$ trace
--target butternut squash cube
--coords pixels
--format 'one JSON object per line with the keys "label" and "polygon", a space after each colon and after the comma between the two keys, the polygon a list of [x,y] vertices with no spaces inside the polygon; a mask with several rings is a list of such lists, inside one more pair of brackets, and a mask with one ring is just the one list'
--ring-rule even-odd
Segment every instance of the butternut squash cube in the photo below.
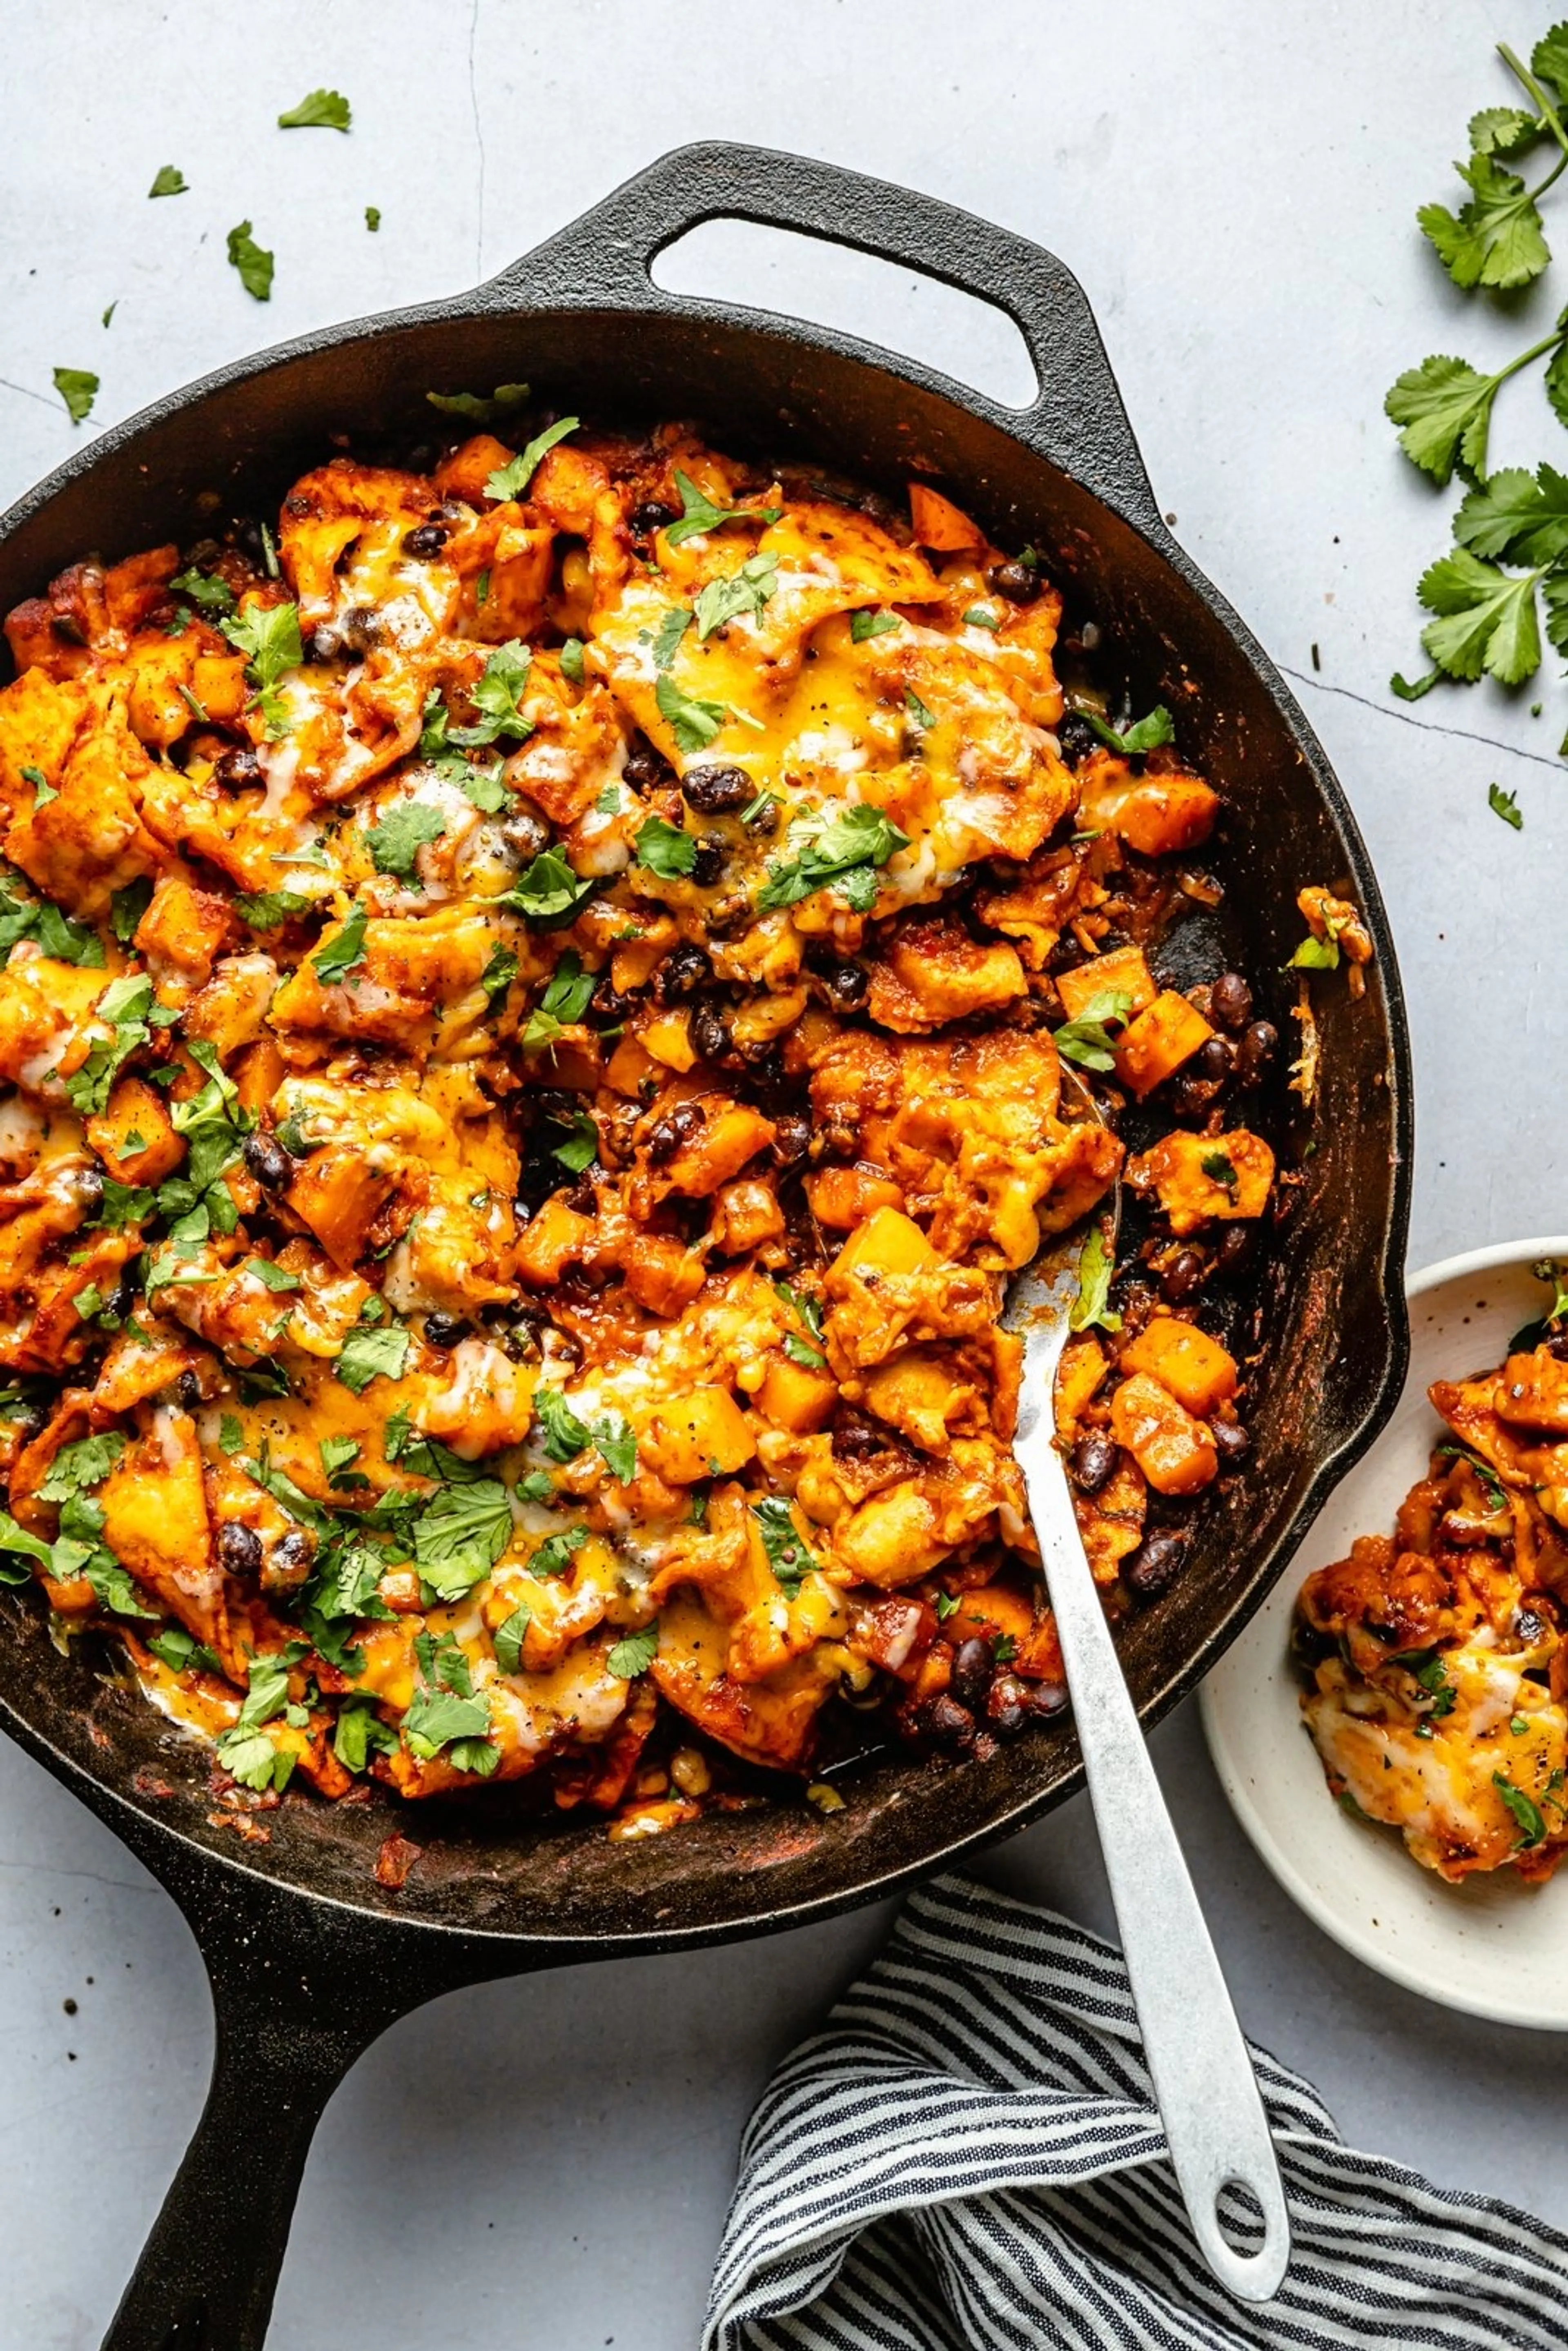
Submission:
{"label": "butternut squash cube", "polygon": [[1156,1380],[1190,1412],[1205,1419],[1237,1392],[1237,1365],[1225,1347],[1193,1323],[1178,1318],[1155,1315],[1121,1353],[1121,1368],[1125,1372],[1144,1372]]}
{"label": "butternut squash cube", "polygon": [[1126,1179],[1135,1190],[1155,1190],[1176,1237],[1187,1236],[1207,1221],[1255,1218],[1263,1213],[1273,1180],[1275,1162],[1270,1144],[1247,1129],[1237,1129],[1211,1138],[1177,1129],[1127,1164]]}
{"label": "butternut squash cube", "polygon": [[654,1416],[646,1451],[659,1475],[674,1485],[694,1484],[713,1476],[730,1475],[752,1458],[756,1448],[750,1426],[727,1389],[706,1385],[695,1390]]}
{"label": "butternut squash cube", "polygon": [[1080,967],[1056,976],[1058,989],[1068,1020],[1079,1020],[1096,998],[1114,991],[1129,998],[1129,1018],[1141,1014],[1155,1000],[1158,991],[1141,948],[1131,945],[1090,959]]}
{"label": "butternut squash cube", "polygon": [[1163,990],[1130,1024],[1121,1037],[1116,1050],[1117,1075],[1140,1099],[1171,1076],[1216,1032],[1187,998],[1174,991]]}
{"label": "butternut squash cube", "polygon": [[913,536],[919,546],[944,552],[984,549],[986,543],[984,532],[949,499],[922,484],[911,483],[909,494]]}
{"label": "butternut squash cube", "polygon": [[1138,853],[1152,857],[1193,848],[1208,837],[1219,808],[1218,797],[1203,778],[1184,770],[1149,769],[1135,775],[1124,758],[1107,751],[1092,756],[1079,769],[1081,789],[1078,820],[1082,826],[1115,833]]}
{"label": "butternut squash cube", "polygon": [[882,1206],[854,1233],[834,1260],[832,1271],[843,1276],[872,1271],[887,1275],[915,1272],[935,1262],[935,1251],[918,1226],[900,1210]]}
{"label": "butternut squash cube", "polygon": [[779,1426],[799,1435],[813,1434],[824,1426],[837,1403],[838,1386],[830,1372],[799,1364],[781,1355],[770,1362],[755,1400],[765,1417]]}
{"label": "butternut squash cube", "polygon": [[87,1123],[87,1138],[114,1180],[127,1185],[157,1185],[174,1171],[184,1156],[185,1144],[172,1126],[162,1095],[145,1081],[133,1075],[121,1078],[113,1087],[104,1112],[90,1115]]}
{"label": "butternut squash cube", "polygon": [[883,1207],[902,1210],[904,1197],[902,1188],[891,1178],[875,1170],[857,1165],[823,1167],[807,1177],[804,1189],[818,1224],[838,1230],[852,1231]]}
{"label": "butternut squash cube", "polygon": [[1181,1495],[1197,1491],[1212,1480],[1218,1470],[1218,1453],[1208,1429],[1156,1380],[1140,1371],[1121,1382],[1111,1398],[1112,1429],[1117,1442],[1131,1453],[1150,1486],[1164,1495]]}

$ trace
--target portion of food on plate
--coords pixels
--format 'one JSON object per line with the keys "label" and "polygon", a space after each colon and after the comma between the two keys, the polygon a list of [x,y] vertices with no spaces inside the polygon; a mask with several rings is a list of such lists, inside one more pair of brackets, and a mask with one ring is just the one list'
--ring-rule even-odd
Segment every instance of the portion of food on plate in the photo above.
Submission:
{"label": "portion of food on plate", "polygon": [[214,1741],[219,1790],[272,1802],[296,1769],[332,1797],[371,1774],[413,1798],[518,1779],[643,1834],[754,1790],[747,1764],[803,1773],[864,1740],[868,1714],[924,1746],[980,1750],[1065,1703],[1010,1432],[1019,1347],[998,1324],[1008,1275],[1103,1198],[1123,1170],[1124,1139],[1062,1107],[1063,1056],[1136,1112],[1139,1260],[1117,1278],[1097,1237],[1059,1407],[1087,1542],[1113,1606],[1155,1595],[1176,1571],[1190,1499],[1243,1456],[1246,1373],[1198,1309],[1248,1327],[1231,1282],[1276,1192],[1274,1152],[1246,1117],[1279,1044],[1240,973],[1179,988],[1158,977],[1166,935],[1223,893],[1196,863],[1220,801],[1173,749],[1168,713],[1114,726],[1086,686],[1070,709],[1054,663],[1062,601],[1031,552],[1007,557],[943,496],[917,485],[909,523],[879,496],[802,470],[758,475],[674,426],[620,438],[566,419],[518,447],[481,433],[417,472],[338,457],[293,485],[277,527],[237,521],[195,546],[76,564],[6,622],[19,675],[0,695],[5,881],[0,898],[0,1357],[18,1376],[5,1405],[5,1570],[39,1577],[58,1621],[111,1623],[154,1701]]}
{"label": "portion of food on plate", "polygon": [[1434,1383],[1427,1395],[1451,1432],[1400,1509],[1393,1534],[1358,1537],[1348,1557],[1309,1576],[1299,1598],[1296,1646],[1309,1680],[1302,1708],[1333,1792],[1351,1811],[1398,1828],[1412,1856],[1449,1880],[1508,1866],[1531,1883],[1548,1878],[1568,1851],[1568,1653],[1562,1631],[1563,1595],[1568,1593],[1568,1296],[1553,1264],[1535,1269],[1555,1292],[1548,1316],[1518,1334],[1503,1365],[1457,1383]]}

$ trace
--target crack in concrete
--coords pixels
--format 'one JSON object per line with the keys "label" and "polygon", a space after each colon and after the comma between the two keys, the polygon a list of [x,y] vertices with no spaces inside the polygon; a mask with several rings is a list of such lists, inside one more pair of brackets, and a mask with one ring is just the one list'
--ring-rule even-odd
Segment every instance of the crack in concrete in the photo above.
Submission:
{"label": "crack in concrete", "polygon": [[1531,752],[1473,731],[1445,726],[1417,717],[1406,710],[1395,709],[1345,687],[1333,685],[1312,674],[1301,673],[1281,663],[1281,673],[1294,682],[1316,691],[1349,699],[1382,716],[1391,718],[1423,731],[1490,747],[1506,757],[1548,767],[1561,773],[1565,772],[1563,758]]}

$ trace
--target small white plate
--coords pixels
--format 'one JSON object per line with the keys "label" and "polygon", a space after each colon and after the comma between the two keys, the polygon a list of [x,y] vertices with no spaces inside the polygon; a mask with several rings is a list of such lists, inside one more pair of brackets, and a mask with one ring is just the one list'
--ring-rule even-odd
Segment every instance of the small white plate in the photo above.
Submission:
{"label": "small white plate", "polygon": [[1404,1495],[1423,1475],[1442,1427],[1425,1394],[1434,1380],[1460,1378],[1500,1363],[1513,1332],[1542,1314],[1544,1295],[1530,1267],[1544,1256],[1568,1259],[1568,1238],[1521,1240],[1452,1258],[1408,1279],[1412,1359],[1402,1397],[1385,1430],[1335,1490],[1279,1586],[1203,1685],[1199,1705],[1210,1754],[1239,1822],[1279,1883],[1324,1931],[1368,1966],[1422,1996],[1481,2017],[1524,2026],[1568,2032],[1568,1865],[1545,1885],[1531,1888],[1507,1869],[1452,1886],[1412,1861],[1395,1831],[1357,1823],[1333,1802],[1299,1708],[1300,1687],[1288,1656],[1293,1603],[1308,1573],[1345,1555],[1356,1534],[1388,1532]]}

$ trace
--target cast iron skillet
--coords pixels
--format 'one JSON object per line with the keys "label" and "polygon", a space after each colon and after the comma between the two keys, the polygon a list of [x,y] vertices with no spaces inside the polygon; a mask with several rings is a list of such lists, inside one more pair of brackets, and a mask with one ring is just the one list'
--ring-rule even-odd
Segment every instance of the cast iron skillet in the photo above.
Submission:
{"label": "cast iron skillet", "polygon": [[[1407,1343],[1401,1286],[1411,1143],[1409,1053],[1393,952],[1375,881],[1345,800],[1301,713],[1255,640],[1166,532],[1082,291],[1052,256],[934,200],[798,157],[715,143],[673,152],[486,286],[451,300],[322,331],[222,371],[103,435],[17,506],[0,526],[0,599],[7,608],[89,548],[110,558],[206,528],[215,491],[225,511],[264,508],[337,433],[430,435],[424,392],[527,380],[563,411],[699,418],[723,447],[812,455],[900,493],[911,468],[935,475],[1013,548],[1032,541],[1106,642],[1099,667],[1143,709],[1160,697],[1175,709],[1181,744],[1230,802],[1218,867],[1234,880],[1212,942],[1254,976],[1274,973],[1301,927],[1293,895],[1303,882],[1340,883],[1361,904],[1377,945],[1365,998],[1318,984],[1323,1075],[1303,1201],[1275,1251],[1266,1380],[1243,1490],[1213,1499],[1181,1578],[1128,1628],[1123,1656],[1145,1720],[1152,1722],[1196,1683],[1270,1588],[1331,1487],[1382,1425],[1402,1382]],[[851,1779],[847,1809],[825,1818],[794,1803],[708,1819],[657,1840],[611,1844],[598,1821],[544,1829],[515,1819],[501,1791],[469,1808],[285,1800],[266,1844],[243,1844],[210,1809],[204,1761],[81,1645],[57,1655],[30,1593],[0,1600],[0,1714],[9,1730],[120,1834],[180,1903],[207,1961],[217,2017],[217,2058],[207,2107],[106,2341],[107,2351],[259,2351],[315,2121],[353,2059],[397,2017],[451,1987],[552,1965],[749,1936],[863,1903],[1061,1802],[1081,1779],[1072,1730],[1044,1730],[984,1761],[942,1766],[884,1754]],[[1020,328],[1040,375],[1037,398],[1018,413],[841,333],[656,289],[649,265],[681,233],[721,215],[800,230],[883,256],[1002,306]],[[399,1827],[424,1849],[401,1891],[372,1874],[382,1840]],[[1288,1037],[1290,988],[1270,1010]]]}

